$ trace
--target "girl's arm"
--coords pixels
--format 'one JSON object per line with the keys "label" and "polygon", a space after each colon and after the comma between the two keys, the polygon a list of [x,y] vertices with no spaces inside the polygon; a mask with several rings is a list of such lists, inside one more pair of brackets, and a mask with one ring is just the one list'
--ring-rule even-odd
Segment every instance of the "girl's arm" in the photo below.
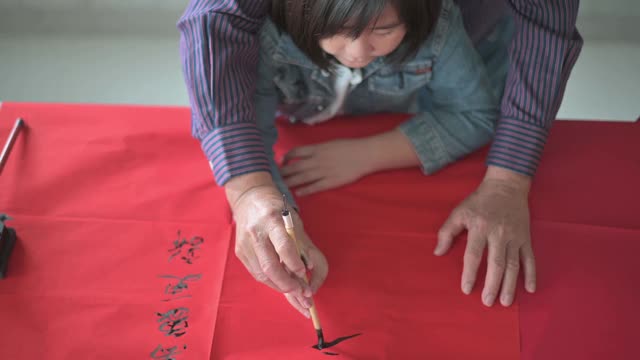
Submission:
{"label": "girl's arm", "polygon": [[[491,141],[495,124],[499,113],[498,89],[492,87],[483,62],[466,34],[459,10],[449,0],[443,3],[444,22],[439,22],[430,41],[443,43],[441,48],[437,48],[432,80],[426,85],[431,105],[429,110],[419,113],[396,129],[388,132],[365,138],[335,142],[325,149],[318,147],[309,147],[290,155],[294,157],[305,151],[316,157],[318,163],[344,163],[343,168],[333,169],[334,185],[350,182],[369,173],[390,169],[420,166],[426,174],[431,174],[462,157],[478,149]],[[292,186],[302,185],[307,179],[299,176],[300,181],[289,181]],[[498,84],[505,74],[492,74]],[[285,175],[292,173],[297,169],[285,168]],[[350,154],[348,163],[359,166],[346,164],[344,154]]]}
{"label": "girl's arm", "polygon": [[[400,126],[399,129],[412,146],[424,172],[430,174],[476,150],[490,142],[493,136],[495,123],[499,113],[499,90],[492,87],[483,62],[470,40],[464,28],[461,15],[456,5],[443,9],[449,12],[447,28],[445,32],[441,32],[442,22],[437,25],[432,41],[443,40],[441,50],[434,60],[433,76],[427,87],[431,105],[429,110],[420,113]],[[492,74],[497,77],[502,74]]]}
{"label": "girl's arm", "polygon": [[366,138],[337,140],[332,142],[298,148],[288,153],[284,160],[298,159],[298,161],[285,166],[282,171],[289,186],[297,188],[297,195],[306,195],[351,183],[370,173],[389,169],[420,166],[426,174],[430,174],[485,145],[492,139],[494,124],[498,116],[498,101],[485,70],[485,65],[466,34],[459,10],[450,0],[443,1],[443,21],[439,22],[431,39],[435,54],[432,80],[426,85],[431,104],[430,109],[419,113],[395,130]]}

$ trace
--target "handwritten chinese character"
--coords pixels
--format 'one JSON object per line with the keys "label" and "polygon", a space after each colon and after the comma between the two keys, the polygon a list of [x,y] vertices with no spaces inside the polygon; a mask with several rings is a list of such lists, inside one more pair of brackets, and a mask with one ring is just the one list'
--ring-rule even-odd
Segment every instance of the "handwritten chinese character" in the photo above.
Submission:
{"label": "handwritten chinese character", "polygon": [[157,313],[158,318],[159,316],[158,322],[162,324],[159,326],[159,330],[167,336],[179,337],[185,335],[188,324],[189,308],[180,307],[163,313]]}
{"label": "handwritten chinese character", "polygon": [[[177,235],[178,239],[173,241],[173,248],[168,250],[171,254],[168,261],[171,261],[174,257],[179,256],[184,261],[188,264],[193,264],[193,261],[200,257],[195,255],[197,251],[201,250],[200,246],[204,241],[203,237],[197,236],[192,237],[188,240],[185,238],[181,237],[181,232],[179,229]],[[188,247],[183,255],[183,247]]]}
{"label": "handwritten chinese character", "polygon": [[[151,359],[162,360],[178,360],[175,356],[181,354],[178,346],[168,347],[165,348],[161,345],[159,345],[150,353]],[[187,349],[187,345],[183,345],[183,350]]]}
{"label": "handwritten chinese character", "polygon": [[175,295],[183,293],[186,290],[188,290],[188,282],[194,282],[200,280],[202,274],[195,274],[193,275],[188,275],[183,278],[171,275],[164,275],[160,276],[161,278],[172,279],[177,280],[177,283],[171,282],[166,286],[165,290],[165,294],[173,296],[175,297],[162,300],[163,301],[167,301],[176,300],[182,298],[188,298],[192,295],[186,294],[176,297]]}

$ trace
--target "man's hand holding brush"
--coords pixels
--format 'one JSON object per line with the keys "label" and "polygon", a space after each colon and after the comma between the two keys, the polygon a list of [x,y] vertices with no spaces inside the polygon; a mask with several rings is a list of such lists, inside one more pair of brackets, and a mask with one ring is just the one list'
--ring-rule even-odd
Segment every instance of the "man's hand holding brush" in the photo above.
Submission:
{"label": "man's hand holding brush", "polygon": [[306,270],[295,243],[288,235],[281,215],[283,203],[282,195],[273,182],[270,174],[262,171],[232,178],[225,186],[228,201],[232,209],[236,225],[235,253],[255,279],[284,294],[290,303],[305,316],[310,317],[309,310],[312,304],[311,295],[317,291],[327,277],[328,265],[325,257],[310,240],[297,213],[292,210],[292,215],[295,226],[295,233],[301,247],[300,251],[305,258],[311,277],[308,286],[304,281]]}

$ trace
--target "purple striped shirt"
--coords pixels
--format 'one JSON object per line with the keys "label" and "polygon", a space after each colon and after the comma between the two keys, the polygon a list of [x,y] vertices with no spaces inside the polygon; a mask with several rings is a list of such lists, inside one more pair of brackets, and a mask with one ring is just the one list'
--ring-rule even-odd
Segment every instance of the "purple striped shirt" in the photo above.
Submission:
{"label": "purple striped shirt", "polygon": [[[268,11],[270,2],[266,0],[191,0],[179,22],[182,65],[192,110],[192,131],[210,162],[218,184],[223,185],[232,177],[252,172],[269,171],[269,164],[255,121],[254,98],[257,60],[259,47],[257,34]],[[535,173],[553,121],[558,111],[568,78],[582,47],[582,40],[575,27],[579,0],[509,0],[509,4],[515,19],[516,31],[509,50],[511,62],[495,138],[486,163],[531,176]],[[504,0],[458,0],[465,18],[467,29],[472,39],[477,40],[483,36],[504,7]]]}

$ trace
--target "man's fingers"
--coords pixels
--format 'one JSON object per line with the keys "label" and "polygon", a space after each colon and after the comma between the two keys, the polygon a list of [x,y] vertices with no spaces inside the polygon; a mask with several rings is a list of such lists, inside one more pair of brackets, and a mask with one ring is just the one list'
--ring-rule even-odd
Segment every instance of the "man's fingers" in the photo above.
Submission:
{"label": "man's fingers", "polygon": [[297,196],[304,196],[313,194],[318,192],[327,190],[332,188],[331,184],[325,179],[321,179],[296,191]]}
{"label": "man's fingers", "polygon": [[524,274],[525,284],[525,288],[528,292],[533,293],[536,291],[536,268],[535,259],[531,243],[531,241],[527,241],[520,250],[520,255],[521,255]]}
{"label": "man's fingers", "polygon": [[[300,256],[303,258],[303,262],[306,267],[306,270],[309,271],[313,270],[315,266],[315,260],[309,253],[311,249],[307,246],[301,246],[300,250],[301,252]],[[307,244],[311,242],[305,232],[300,230],[301,228],[300,222],[296,218],[294,221],[295,227],[296,225],[295,231],[300,244]]]}
{"label": "man's fingers", "polygon": [[[297,256],[295,246],[291,250],[289,247],[278,245],[288,241],[286,232],[282,229],[285,238],[280,234],[276,235],[269,234],[271,241],[267,238],[259,239],[254,239],[254,250],[261,269],[265,276],[274,283],[279,291],[285,293],[301,290],[298,282],[292,277],[288,273],[280,262],[282,259],[286,266],[293,266],[289,268],[297,273],[303,268],[302,261]],[[291,260],[292,252],[300,265],[296,266],[296,262]],[[281,253],[277,253],[278,249]],[[271,231],[275,234],[277,232]]]}
{"label": "man's fingers", "polygon": [[506,266],[506,254],[507,250],[506,245],[503,241],[498,241],[490,235],[488,239],[488,257],[487,272],[482,297],[483,303],[487,306],[492,306],[495,300],[503,278]]}
{"label": "man's fingers", "polygon": [[291,293],[287,293],[286,292],[285,297],[293,307],[297,310],[304,316],[307,318],[310,318],[310,314],[309,310],[302,305],[298,297]]}
{"label": "man's fingers", "polygon": [[434,251],[434,255],[440,256],[446,253],[450,248],[452,244],[455,237],[466,228],[466,225],[463,217],[459,211],[454,210],[438,232],[438,240],[437,245]]}
{"label": "man's fingers", "polygon": [[482,233],[476,230],[470,230],[467,236],[467,242],[463,260],[463,269],[461,287],[464,294],[470,294],[476,281],[478,269],[482,260],[483,255],[487,240],[485,234]]}
{"label": "man's fingers", "polygon": [[313,170],[310,170],[298,173],[285,179],[286,185],[291,188],[306,184],[312,183],[317,181],[321,179],[322,175],[317,172]]}
{"label": "man's fingers", "polygon": [[[293,273],[296,278],[303,279],[306,275],[306,268],[299,253],[294,239],[290,237],[281,223],[274,225],[269,235],[269,236],[274,247],[281,261],[289,271]],[[301,281],[297,288],[301,289],[301,293],[305,296],[311,296],[312,292],[309,286]],[[270,276],[271,280],[278,285],[277,281]]]}
{"label": "man's fingers", "polygon": [[275,224],[269,233],[269,237],[280,260],[288,269],[298,277],[302,277],[306,274],[306,269],[298,251],[298,249],[295,243],[295,239],[291,238],[285,229],[283,224]]}
{"label": "man's fingers", "polygon": [[317,293],[317,292],[322,285],[326,279],[327,275],[327,272],[315,271],[312,274],[310,284],[311,290],[313,294]]}
{"label": "man's fingers", "polygon": [[281,291],[263,272],[258,260],[254,252],[250,249],[242,249],[236,248],[236,255],[254,278],[256,280],[268,286],[277,291]]}
{"label": "man's fingers", "polygon": [[506,266],[501,292],[500,301],[503,306],[510,306],[513,302],[520,266],[519,249],[512,245],[507,247],[506,258]]}
{"label": "man's fingers", "polygon": [[315,270],[311,272],[310,286],[313,293],[315,294],[325,281],[327,277],[328,273],[328,265],[325,260],[322,260],[322,266],[317,266]]}
{"label": "man's fingers", "polygon": [[306,158],[312,156],[314,152],[314,146],[301,146],[303,147],[298,147],[293,149],[286,154],[283,161],[285,164],[290,161],[296,158]]}

